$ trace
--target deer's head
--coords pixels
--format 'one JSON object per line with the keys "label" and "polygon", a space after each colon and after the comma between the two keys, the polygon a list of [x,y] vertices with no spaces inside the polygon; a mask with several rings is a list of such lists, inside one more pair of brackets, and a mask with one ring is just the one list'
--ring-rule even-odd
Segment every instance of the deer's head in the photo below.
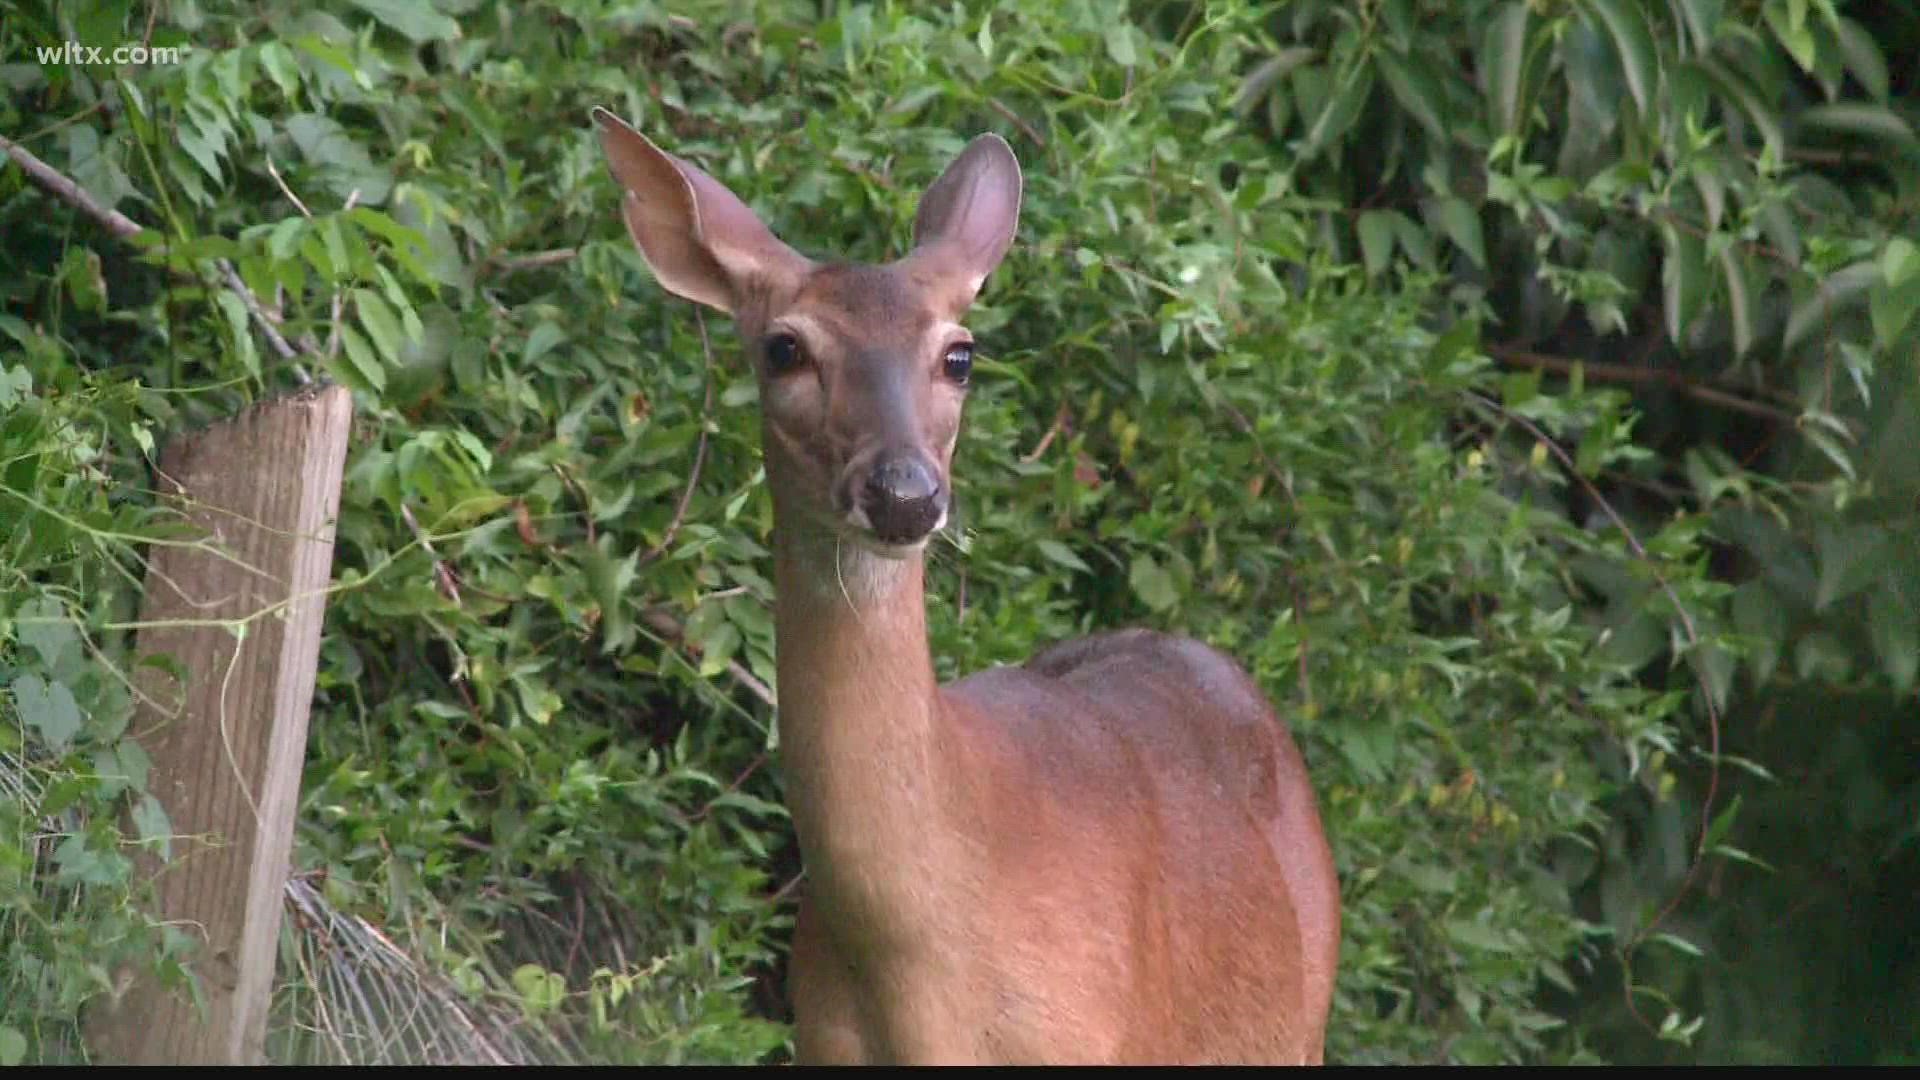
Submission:
{"label": "deer's head", "polygon": [[984,134],[966,148],[924,194],[916,216],[913,248],[905,257],[883,265],[812,261],[778,239],[741,200],[697,167],[665,152],[605,110],[595,110],[603,149],[622,188],[624,222],[650,268],[665,290],[733,316],[758,374],[768,470],[778,512],[884,555],[906,556],[945,523],[950,505],[950,464],[971,369],[973,341],[961,321],[985,278],[1003,258],[1015,233],[1021,192],[1020,167],[1005,140]]}

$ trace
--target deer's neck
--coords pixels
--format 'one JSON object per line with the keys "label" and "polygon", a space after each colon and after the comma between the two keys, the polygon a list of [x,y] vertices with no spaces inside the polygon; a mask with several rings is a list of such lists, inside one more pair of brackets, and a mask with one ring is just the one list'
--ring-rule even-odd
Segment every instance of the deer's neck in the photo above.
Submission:
{"label": "deer's neck", "polygon": [[929,890],[948,858],[928,837],[942,834],[936,823],[946,816],[944,772],[953,767],[927,641],[922,559],[888,560],[825,536],[776,526],[777,657],[782,755],[789,800],[812,888],[826,894],[839,911],[879,910],[904,920],[916,917],[913,895]]}

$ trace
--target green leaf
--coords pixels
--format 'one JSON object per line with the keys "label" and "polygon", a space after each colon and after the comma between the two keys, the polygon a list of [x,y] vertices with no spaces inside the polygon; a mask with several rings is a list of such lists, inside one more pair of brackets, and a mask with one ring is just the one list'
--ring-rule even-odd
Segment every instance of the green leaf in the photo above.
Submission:
{"label": "green leaf", "polygon": [[1661,229],[1665,250],[1663,265],[1663,293],[1668,336],[1677,345],[1684,345],[1684,335],[1699,313],[1708,293],[1704,241],[1697,236],[1670,224],[1663,223]]}
{"label": "green leaf", "polygon": [[1736,103],[1752,124],[1759,129],[1766,144],[1776,157],[1784,153],[1785,139],[1783,127],[1778,113],[1769,100],[1744,75],[1709,57],[1702,57],[1695,64],[1725,96]]}
{"label": "green leaf", "polygon": [[1680,14],[1692,38],[1695,50],[1703,53],[1710,49],[1718,33],[1721,20],[1724,0],[1676,0],[1673,6]]}
{"label": "green leaf", "polygon": [[1888,67],[1883,53],[1871,33],[1852,18],[1842,17],[1838,21],[1837,36],[1846,68],[1873,99],[1884,103],[1888,98],[1890,85]]}
{"label": "green leaf", "polygon": [[23,1034],[10,1026],[0,1025],[0,1067],[10,1067],[22,1064],[28,1048],[27,1040]]}
{"label": "green leaf", "polygon": [[1448,197],[1438,201],[1436,209],[1440,225],[1454,244],[1463,250],[1476,266],[1486,266],[1486,258],[1480,217],[1473,207],[1460,197]]}
{"label": "green leaf", "polygon": [[1070,548],[1060,542],[1049,539],[1041,539],[1036,542],[1036,547],[1042,555],[1054,563],[1073,570],[1088,573],[1092,572],[1091,568]]}
{"label": "green leaf", "polygon": [[1816,631],[1801,638],[1796,644],[1794,654],[1796,675],[1802,680],[1835,683],[1843,682],[1851,676],[1854,653],[1833,634],[1825,631]]}
{"label": "green leaf", "polygon": [[1300,156],[1303,161],[1315,157],[1333,141],[1341,137],[1359,116],[1371,92],[1374,67],[1362,56],[1352,62],[1308,131]]}
{"label": "green leaf", "polygon": [[1736,820],[1744,798],[1743,794],[1736,794],[1730,804],[1715,816],[1705,835],[1702,846],[1706,848],[1712,848],[1725,840]]}
{"label": "green leaf", "polygon": [[1292,46],[1282,49],[1256,66],[1243,80],[1235,98],[1234,110],[1242,116],[1268,97],[1274,87],[1292,71],[1319,55],[1315,49],[1304,46]]}
{"label": "green leaf", "polygon": [[45,671],[57,677],[65,672],[70,661],[79,659],[82,647],[80,639],[64,606],[51,597],[41,596],[21,608],[17,617],[17,635],[20,642],[38,654]]}
{"label": "green leaf", "polygon": [[1896,694],[1904,696],[1913,688],[1916,676],[1920,671],[1920,614],[1897,588],[1874,588],[1869,600],[1868,615],[1869,631],[1873,647]]}
{"label": "green leaf", "polygon": [[1652,934],[1650,940],[1659,942],[1677,950],[1690,957],[1697,958],[1703,958],[1705,954],[1699,947],[1679,936],[1669,932],[1660,931]]}
{"label": "green leaf", "polygon": [[564,999],[566,991],[566,980],[561,974],[549,971],[537,964],[528,963],[516,968],[511,975],[511,981],[521,995],[523,1007],[531,1014],[547,1012],[559,1006]]}
{"label": "green leaf", "polygon": [[404,333],[399,322],[384,299],[370,289],[361,288],[353,291],[357,313],[373,344],[387,363],[397,365],[400,360]]}
{"label": "green leaf", "polygon": [[1531,5],[1523,0],[1512,0],[1500,8],[1488,21],[1477,66],[1485,82],[1484,89],[1496,128],[1502,134],[1516,134],[1523,118],[1521,114],[1521,102],[1529,36]]}
{"label": "green leaf", "polygon": [[1883,347],[1891,349],[1901,341],[1917,307],[1920,307],[1920,275],[1904,281],[1899,286],[1890,286],[1883,281],[1874,284],[1869,296],[1869,312],[1876,342]]}
{"label": "green leaf", "polygon": [[1729,315],[1736,357],[1744,357],[1753,345],[1756,331],[1748,271],[1745,260],[1734,245],[1728,245],[1720,251],[1719,257],[1729,302]]}
{"label": "green leaf", "polygon": [[1369,210],[1361,214],[1356,224],[1365,268],[1369,276],[1376,276],[1387,267],[1391,256],[1395,229],[1394,211]]}
{"label": "green leaf", "polygon": [[37,732],[51,751],[63,755],[71,746],[82,725],[82,714],[72,692],[65,684],[57,682],[49,683],[37,674],[26,674],[14,679],[12,690],[16,708],[26,725]]}
{"label": "green leaf", "polygon": [[1772,677],[1789,631],[1786,614],[1780,598],[1774,594],[1764,581],[1756,579],[1743,584],[1735,590],[1732,598],[1731,613],[1735,630],[1749,641],[1748,658],[1756,685],[1763,685]]}
{"label": "green leaf", "polygon": [[1843,476],[1849,480],[1857,479],[1857,473],[1852,461],[1852,455],[1829,432],[1813,425],[1802,425],[1799,434],[1825,456]]}
{"label": "green leaf", "polygon": [[416,0],[350,0],[351,3],[370,14],[380,22],[405,36],[416,44],[437,41],[451,41],[461,38],[459,26],[454,20],[435,11],[432,4]]}
{"label": "green leaf", "polygon": [[698,643],[702,650],[698,672],[704,678],[711,678],[726,670],[728,663],[734,659],[744,641],[739,628],[730,622],[720,622]]}
{"label": "green leaf", "polygon": [[24,367],[10,368],[0,363],[0,410],[10,409],[17,403],[26,399],[32,394],[33,384],[31,372]]}
{"label": "green leaf", "polygon": [[1869,260],[1854,263],[1835,272],[1817,286],[1811,296],[1793,308],[1789,316],[1782,347],[1791,352],[1801,345],[1814,330],[1829,326],[1834,315],[1858,301],[1881,272],[1876,262]]}
{"label": "green leaf", "polygon": [[1447,127],[1437,110],[1446,99],[1436,78],[1418,58],[1403,58],[1389,49],[1380,51],[1375,55],[1382,74],[1401,107],[1414,117],[1436,142],[1445,142],[1448,137]]}
{"label": "green leaf", "polygon": [[1887,107],[1853,102],[1810,106],[1796,115],[1797,122],[1805,127],[1845,135],[1882,140],[1903,145],[1914,142],[1914,132],[1905,119]]}
{"label": "green leaf", "polygon": [[1639,113],[1646,116],[1658,86],[1659,66],[1653,40],[1639,3],[1635,0],[1584,0],[1584,4],[1603,24],[1619,55],[1630,94]]}
{"label": "green leaf", "polygon": [[1503,932],[1478,922],[1454,918],[1446,923],[1447,935],[1456,942],[1476,950],[1510,953],[1516,952],[1513,944]]}
{"label": "green leaf", "polygon": [[386,384],[386,371],[379,358],[358,331],[349,325],[340,325],[341,341],[351,367],[375,392],[384,391]]}
{"label": "green leaf", "polygon": [[1169,572],[1159,565],[1150,554],[1140,553],[1133,558],[1129,580],[1135,592],[1150,609],[1157,612],[1168,610],[1179,602],[1179,594],[1176,583]]}
{"label": "green leaf", "polygon": [[154,849],[162,860],[171,860],[171,839],[174,831],[169,816],[156,798],[149,793],[135,803],[132,809],[131,816],[140,840]]}
{"label": "green leaf", "polygon": [[528,337],[522,357],[522,364],[531,364],[561,343],[567,340],[568,335],[561,325],[551,322],[543,322],[535,327]]}
{"label": "green leaf", "polygon": [[1898,287],[1912,277],[1920,276],[1920,249],[1907,237],[1894,237],[1888,243],[1882,254],[1881,267],[1885,284]]}
{"label": "green leaf", "polygon": [[1124,67],[1132,67],[1138,64],[1138,56],[1134,45],[1132,26],[1123,18],[1107,20],[1103,33],[1107,54],[1113,62]]}
{"label": "green leaf", "polygon": [[1806,23],[1804,0],[1790,4],[1785,0],[1768,0],[1763,9],[1765,19],[1777,39],[1802,70],[1810,73],[1814,70],[1817,57],[1817,43],[1811,27]]}
{"label": "green leaf", "polygon": [[1835,602],[1855,593],[1882,579],[1888,569],[1894,551],[1891,538],[1885,529],[1877,525],[1858,525],[1847,527],[1820,526],[1816,531],[1816,552],[1818,557],[1819,581],[1814,604],[1815,612],[1824,611]]}

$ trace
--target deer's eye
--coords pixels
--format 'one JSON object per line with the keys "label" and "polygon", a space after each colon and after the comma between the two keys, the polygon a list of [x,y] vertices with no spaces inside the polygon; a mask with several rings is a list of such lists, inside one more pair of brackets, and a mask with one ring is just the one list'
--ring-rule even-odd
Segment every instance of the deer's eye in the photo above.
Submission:
{"label": "deer's eye", "polygon": [[805,355],[796,338],[789,334],[782,333],[769,336],[764,345],[765,361],[768,372],[776,377],[788,374],[800,368],[805,363]]}
{"label": "deer's eye", "polygon": [[943,371],[946,377],[958,385],[965,386],[969,381],[973,360],[973,350],[971,344],[959,343],[949,347],[943,358]]}

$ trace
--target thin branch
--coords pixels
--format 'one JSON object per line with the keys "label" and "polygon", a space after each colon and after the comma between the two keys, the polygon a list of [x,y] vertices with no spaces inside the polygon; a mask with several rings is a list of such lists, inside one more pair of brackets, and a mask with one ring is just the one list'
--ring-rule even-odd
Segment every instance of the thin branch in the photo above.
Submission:
{"label": "thin branch", "polygon": [[547,250],[509,258],[490,258],[481,266],[481,272],[484,277],[493,273],[510,274],[564,264],[578,256],[577,248],[568,247]]}
{"label": "thin branch", "polygon": [[[119,239],[130,240],[147,231],[146,227],[116,210],[101,203],[77,183],[11,140],[0,135],[0,150],[22,169],[29,181],[50,195],[85,214]],[[285,339],[228,260],[219,259],[216,266],[222,273],[224,285],[241,299],[277,354],[290,361],[301,351]],[[311,382],[306,372],[295,365],[295,372],[301,383]]]}
{"label": "thin branch", "polygon": [[711,348],[703,316],[696,310],[695,315],[701,341],[706,375],[706,390],[696,454],[685,485],[666,530],[659,541],[638,558],[637,567],[646,566],[663,554],[672,542],[683,523],[708,453],[715,381]]}
{"label": "thin branch", "polygon": [[997,99],[989,97],[986,102],[989,107],[1013,124],[1024,134],[1043,150],[1047,149],[1048,143],[1044,136],[1010,108]]}
{"label": "thin branch", "polygon": [[1067,425],[1070,419],[1069,409],[1065,401],[1062,401],[1050,426],[1034,448],[1026,454],[1021,456],[1020,461],[1024,464],[1032,464],[1040,459]]}
{"label": "thin branch", "polygon": [[1487,353],[1504,364],[1570,375],[1578,368],[1583,370],[1584,377],[1598,381],[1661,386],[1693,399],[1788,426],[1798,426],[1798,417],[1782,409],[1693,381],[1671,369],[1633,366],[1559,357],[1496,344],[1488,344],[1483,347]]}
{"label": "thin branch", "polygon": [[[216,264],[222,273],[228,288],[239,297],[252,315],[269,343],[281,358],[288,361],[295,361],[300,352],[278,330],[275,323],[229,261],[223,258],[218,260]],[[294,370],[299,381],[304,384],[312,382],[306,372],[296,362]]]}
{"label": "thin branch", "polygon": [[[737,660],[728,660],[727,671],[742,685],[770,707],[778,707],[773,690]],[[642,619],[655,631],[678,643],[685,644],[685,627],[665,610],[654,608],[642,609]]]}
{"label": "thin branch", "polygon": [[304,217],[310,220],[314,217],[311,212],[301,199],[291,190],[277,169],[270,155],[265,157],[266,170],[282,192]]}
{"label": "thin branch", "polygon": [[[1697,648],[1701,641],[1689,611],[1629,525],[1579,468],[1568,452],[1533,423],[1483,394],[1470,393],[1470,397],[1532,435],[1561,465],[1565,472],[1593,499],[1613,525],[1620,530],[1634,555],[1643,561],[1678,615],[1688,646]],[[1631,953],[1672,913],[1691,890],[1707,853],[1713,810],[1719,786],[1721,733],[1720,715],[1704,671],[1695,666],[1695,681],[1701,691],[1708,719],[1710,771],[1700,813],[1699,832],[1692,859],[1680,885],[1664,906],[1622,946],[1622,961],[1630,966]],[[1629,974],[1626,1004],[1636,1019],[1641,1019],[1633,1001]]]}
{"label": "thin branch", "polygon": [[432,561],[437,581],[444,594],[456,605],[462,605],[461,596],[453,573],[434,548],[428,535],[422,528],[408,505],[404,503],[401,506],[402,517]]}
{"label": "thin branch", "polygon": [[0,135],[0,150],[22,168],[30,182],[49,194],[86,214],[117,237],[128,240],[144,231],[143,226],[115,210],[102,204],[74,181],[55,170],[24,148]]}

